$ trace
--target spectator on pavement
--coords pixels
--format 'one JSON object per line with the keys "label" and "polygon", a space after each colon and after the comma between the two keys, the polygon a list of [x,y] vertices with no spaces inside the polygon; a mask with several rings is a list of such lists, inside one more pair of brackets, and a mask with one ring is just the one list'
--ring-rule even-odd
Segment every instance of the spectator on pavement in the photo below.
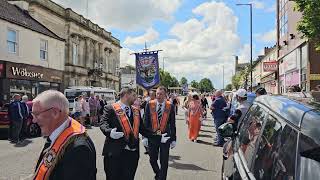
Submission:
{"label": "spectator on pavement", "polygon": [[80,120],[82,111],[82,105],[81,103],[82,99],[82,95],[78,96],[80,97],[75,98],[74,105],[74,119],[78,121],[82,124],[81,119]]}
{"label": "spectator on pavement", "polygon": [[27,128],[27,121],[30,114],[30,110],[28,105],[27,104],[28,100],[28,96],[27,95],[23,95],[25,96],[22,96],[21,106],[23,114],[23,119],[22,126],[20,134],[20,138],[21,140],[26,138],[27,136],[26,131],[25,131]]}
{"label": "spectator on pavement", "polygon": [[83,108],[82,115],[83,119],[84,117],[84,124],[90,126],[91,126],[90,123],[90,109],[88,100],[86,96],[87,95],[83,95],[82,108]]}
{"label": "spectator on pavement", "polygon": [[266,92],[265,88],[261,87],[256,90],[256,95],[257,97],[263,95],[267,95],[267,90]]}
{"label": "spectator on pavement", "polygon": [[21,100],[21,96],[19,94],[15,94],[13,97],[13,100],[10,104],[8,112],[10,120],[9,139],[11,143],[14,143],[19,144],[20,142],[20,138],[19,138],[23,122],[23,111],[22,106],[20,100]]}
{"label": "spectator on pavement", "polygon": [[206,119],[207,117],[207,108],[209,108],[209,105],[207,100],[204,94],[202,95],[201,96],[201,103],[203,111],[202,117]]}
{"label": "spectator on pavement", "polygon": [[96,126],[98,126],[98,124],[100,121],[100,114],[99,114],[101,106],[100,103],[100,97],[101,96],[97,95],[95,96],[96,106],[97,111],[96,109],[97,112],[96,113],[96,118],[94,124]]}
{"label": "spectator on pavement", "polygon": [[97,103],[96,99],[93,92],[92,94],[91,92],[89,100],[90,116],[90,124],[92,125],[96,122],[97,114]]}
{"label": "spectator on pavement", "polygon": [[227,105],[225,100],[223,96],[223,94],[221,90],[219,90],[215,92],[215,100],[212,104],[210,109],[212,110],[212,115],[214,119],[214,122],[217,134],[217,140],[214,144],[214,146],[223,146],[224,142],[224,140],[219,131],[218,132],[218,127],[222,125],[222,124],[226,122],[227,115],[224,109]]}

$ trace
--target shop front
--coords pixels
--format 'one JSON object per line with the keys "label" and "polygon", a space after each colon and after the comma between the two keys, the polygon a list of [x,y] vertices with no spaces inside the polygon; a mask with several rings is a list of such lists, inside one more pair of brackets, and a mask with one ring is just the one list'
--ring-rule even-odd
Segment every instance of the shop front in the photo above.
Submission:
{"label": "shop front", "polygon": [[41,66],[36,66],[25,64],[6,62],[2,61],[0,64],[0,87],[1,93],[0,100],[4,102],[9,102],[12,96],[17,93],[23,95],[27,95],[30,100],[36,97],[40,93],[46,90],[52,89],[60,91],[62,90],[63,72],[58,70],[46,68]]}
{"label": "shop front", "polygon": [[265,76],[261,79],[261,86],[265,88],[268,93],[274,94],[278,94],[278,89],[277,74],[278,73],[274,72],[270,74]]}

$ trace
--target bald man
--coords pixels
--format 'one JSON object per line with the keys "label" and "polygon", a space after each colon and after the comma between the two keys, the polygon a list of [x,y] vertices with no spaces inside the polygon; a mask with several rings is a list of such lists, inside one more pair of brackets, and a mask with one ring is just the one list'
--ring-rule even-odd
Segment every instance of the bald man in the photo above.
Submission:
{"label": "bald man", "polygon": [[221,90],[219,90],[215,92],[215,100],[212,104],[210,109],[212,110],[212,115],[214,119],[215,126],[217,134],[217,140],[214,144],[214,146],[218,146],[222,147],[224,143],[224,142],[223,138],[218,130],[218,127],[224,123],[226,122],[227,118],[226,112],[224,109],[227,105],[225,100],[223,96],[221,95],[223,94]]}

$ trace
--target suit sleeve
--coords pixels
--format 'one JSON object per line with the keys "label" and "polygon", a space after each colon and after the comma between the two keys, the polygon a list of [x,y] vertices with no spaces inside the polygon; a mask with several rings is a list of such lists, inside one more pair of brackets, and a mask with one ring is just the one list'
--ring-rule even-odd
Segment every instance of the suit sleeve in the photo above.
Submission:
{"label": "suit sleeve", "polygon": [[67,179],[88,180],[95,180],[97,171],[96,166],[95,154],[91,152],[90,148],[89,147],[85,145],[81,145],[73,148],[64,155],[64,158],[63,179]]}
{"label": "suit sleeve", "polygon": [[151,119],[150,110],[150,106],[148,102],[146,105],[144,116],[144,127],[150,129],[152,128],[150,128],[151,126]]}
{"label": "suit sleeve", "polygon": [[175,113],[175,109],[173,105],[172,104],[170,114],[170,118],[169,122],[170,128],[171,141],[176,141],[176,122]]}
{"label": "suit sleeve", "polygon": [[146,127],[143,122],[143,120],[141,117],[140,122],[139,131],[141,135],[147,138],[149,138],[153,137],[153,133],[150,129],[146,128]]}
{"label": "suit sleeve", "polygon": [[102,132],[106,137],[110,138],[110,133],[114,126],[114,125],[110,124],[112,123],[112,117],[116,115],[113,115],[114,113],[113,109],[111,105],[106,105],[108,106],[105,106],[103,110],[102,121],[100,128],[100,129]]}

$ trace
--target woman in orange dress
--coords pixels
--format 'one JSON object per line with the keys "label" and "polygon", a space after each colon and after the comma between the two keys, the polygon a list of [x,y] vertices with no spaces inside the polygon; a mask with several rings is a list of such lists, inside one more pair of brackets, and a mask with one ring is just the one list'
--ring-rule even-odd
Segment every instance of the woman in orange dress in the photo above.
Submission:
{"label": "woman in orange dress", "polygon": [[198,137],[201,126],[201,122],[200,119],[202,115],[203,109],[202,111],[201,103],[197,94],[194,94],[190,103],[189,104],[189,112],[188,110],[189,118],[188,117],[189,125],[189,139],[192,141],[197,142],[197,137]]}

